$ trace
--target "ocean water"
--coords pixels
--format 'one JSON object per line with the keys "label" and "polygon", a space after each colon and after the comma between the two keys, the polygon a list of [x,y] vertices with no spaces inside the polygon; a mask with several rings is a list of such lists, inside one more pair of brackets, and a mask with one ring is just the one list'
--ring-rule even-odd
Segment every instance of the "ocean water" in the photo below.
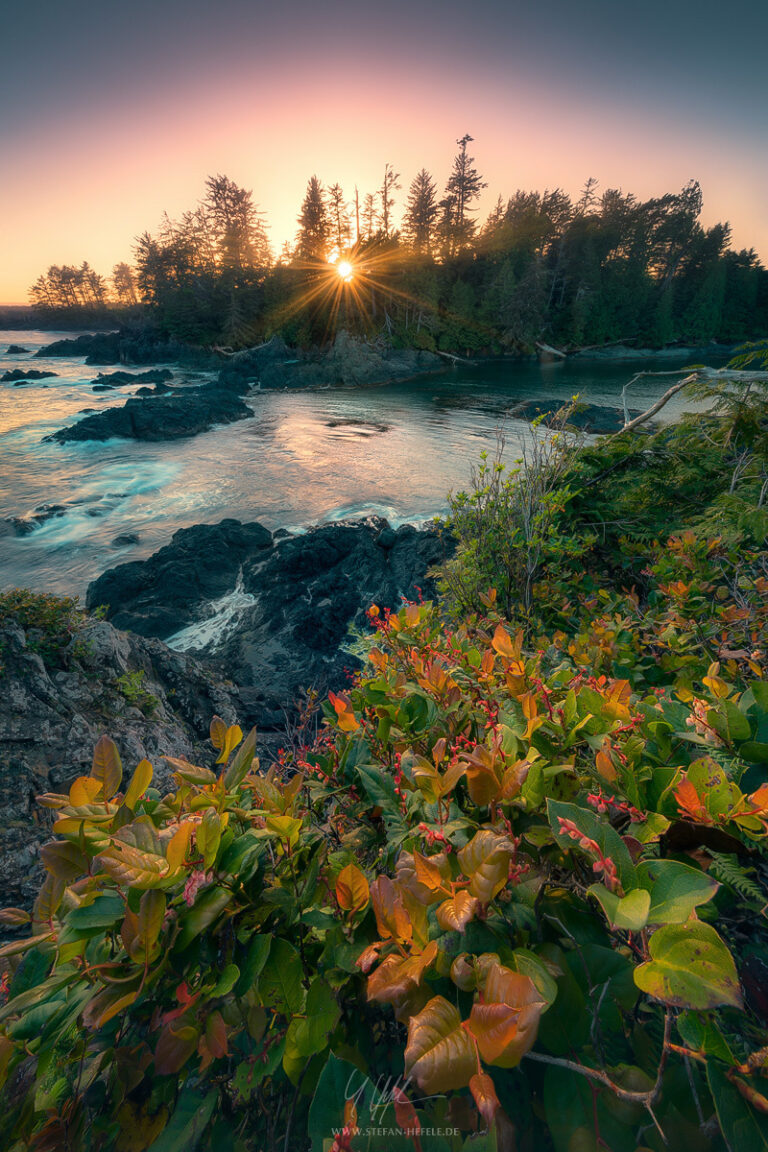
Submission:
{"label": "ocean water", "polygon": [[[86,366],[82,358],[40,358],[5,353],[8,344],[21,344],[34,352],[67,333],[0,331],[0,374],[18,367],[50,368],[58,376],[16,387],[11,383],[0,384],[0,534],[11,517],[30,517],[43,505],[60,505],[60,510],[25,536],[0,535],[0,588],[19,586],[82,596],[91,579],[116,563],[145,557],[167,542],[180,527],[232,517],[295,530],[314,524],[376,513],[395,523],[421,522],[447,509],[447,493],[465,487],[482,450],[494,453],[498,431],[503,428],[510,459],[531,433],[529,424],[508,417],[509,410],[526,399],[565,401],[576,394],[590,403],[619,407],[622,387],[639,369],[669,370],[685,363],[569,360],[565,362],[509,361],[453,369],[406,383],[361,389],[302,391],[253,391],[246,399],[253,417],[189,439],[152,443],[121,440],[64,444],[43,442],[46,435],[78,419],[84,408],[98,410],[123,403],[139,386],[94,394],[92,384],[101,368]],[[662,377],[642,379],[627,396],[631,407],[645,409],[673,382]],[[195,385],[207,377],[177,369],[172,384]],[[671,419],[682,410],[684,402],[676,398],[664,411]],[[136,544],[117,546],[114,539],[125,534],[139,537]]]}

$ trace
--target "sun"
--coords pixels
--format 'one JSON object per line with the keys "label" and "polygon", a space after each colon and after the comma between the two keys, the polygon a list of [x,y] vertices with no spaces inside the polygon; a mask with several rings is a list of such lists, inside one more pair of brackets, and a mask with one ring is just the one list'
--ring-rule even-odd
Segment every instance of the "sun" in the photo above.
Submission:
{"label": "sun", "polygon": [[353,279],[354,273],[354,266],[348,260],[342,260],[335,265],[337,273],[344,282],[348,283]]}

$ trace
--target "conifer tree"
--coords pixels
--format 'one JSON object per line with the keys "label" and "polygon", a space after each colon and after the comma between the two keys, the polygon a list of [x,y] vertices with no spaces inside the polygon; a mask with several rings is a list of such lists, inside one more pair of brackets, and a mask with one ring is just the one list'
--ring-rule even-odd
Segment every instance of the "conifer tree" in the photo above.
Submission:
{"label": "conifer tree", "polygon": [[456,142],[459,146],[459,151],[454,159],[452,172],[446,186],[445,197],[441,204],[443,211],[441,227],[445,255],[451,256],[465,248],[474,236],[476,223],[469,214],[474,210],[473,203],[487,185],[482,179],[478,171],[474,166],[474,157],[468,156],[467,145],[474,139],[468,134]]}
{"label": "conifer tree", "polygon": [[426,169],[421,169],[412,182],[410,186],[403,223],[403,233],[406,241],[418,255],[431,255],[435,239],[436,224],[439,212],[437,197],[436,184]]}
{"label": "conifer tree", "polygon": [[312,176],[308,182],[307,189],[298,220],[299,226],[296,242],[296,252],[299,257],[311,260],[326,260],[328,253],[329,242],[331,237],[331,227],[323,187],[317,176]]}

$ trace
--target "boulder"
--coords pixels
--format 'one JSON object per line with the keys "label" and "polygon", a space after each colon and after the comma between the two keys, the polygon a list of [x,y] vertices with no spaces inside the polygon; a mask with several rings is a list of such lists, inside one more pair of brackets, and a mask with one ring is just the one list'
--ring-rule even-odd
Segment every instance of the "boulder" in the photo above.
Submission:
{"label": "boulder", "polygon": [[225,595],[234,588],[242,565],[247,557],[258,555],[272,547],[272,534],[259,523],[243,524],[232,518],[215,525],[198,525],[176,531],[169,544],[145,560],[128,562],[108,570],[88,586],[86,602],[89,609],[107,606],[107,618],[118,626],[142,635],[166,638],[198,619],[202,606]]}
{"label": "boulder", "polygon": [[118,371],[110,373],[99,373],[94,382],[94,386],[105,386],[116,387],[137,384],[157,384],[172,379],[173,373],[168,369],[153,369],[140,373],[132,373],[124,371]]}
{"label": "boulder", "polygon": [[188,388],[179,394],[145,397],[132,397],[121,407],[110,408],[87,417],[75,424],[59,430],[45,439],[60,442],[93,440],[102,441],[115,437],[152,441],[190,437],[206,431],[216,424],[228,423],[250,417],[252,412],[239,396],[228,390],[210,387]]}
{"label": "boulder", "polygon": [[35,380],[58,376],[58,374],[49,370],[40,370],[30,369],[28,370],[17,369],[5,372],[0,378],[0,382],[11,382]]}
{"label": "boulder", "polygon": [[59,504],[44,504],[36,507],[32,513],[27,516],[12,518],[6,522],[12,526],[15,535],[20,536],[28,535],[49,519],[62,517],[67,512],[67,506]]}
{"label": "boulder", "polygon": [[88,365],[106,366],[120,364],[180,363],[202,370],[216,371],[221,365],[221,357],[216,353],[176,341],[161,338],[157,332],[147,328],[126,329],[112,332],[89,334],[58,340],[38,351],[34,355],[45,357],[83,357]]}
{"label": "boulder", "polygon": [[[569,418],[570,425],[590,434],[601,435],[619,432],[624,425],[624,413],[622,408],[586,403],[579,403]],[[555,415],[563,408],[564,403],[558,400],[527,400],[511,408],[507,414],[510,418],[532,421],[543,416],[543,423],[548,426],[552,425]],[[640,410],[630,409],[630,418],[641,414]]]}
{"label": "boulder", "polygon": [[10,344],[6,350],[6,354],[10,355],[14,355],[27,354],[30,350],[20,345],[14,344]]}
{"label": "boulder", "polygon": [[233,354],[219,373],[219,387],[228,387],[241,383],[256,384],[263,388],[307,388],[333,386],[347,387],[377,385],[445,370],[445,363],[434,353],[412,349],[395,350],[384,341],[369,342],[341,331],[329,349],[291,350],[279,336],[273,337],[268,343]]}

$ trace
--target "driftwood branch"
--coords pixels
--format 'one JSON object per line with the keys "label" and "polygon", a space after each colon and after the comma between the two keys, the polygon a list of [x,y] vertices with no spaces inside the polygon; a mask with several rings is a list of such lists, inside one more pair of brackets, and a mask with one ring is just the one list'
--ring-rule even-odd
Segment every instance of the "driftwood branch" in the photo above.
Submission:
{"label": "driftwood branch", "polygon": [[451,361],[455,364],[459,363],[471,366],[474,366],[476,362],[471,360],[466,359],[454,354],[438,350],[434,350],[436,354],[445,358]]}
{"label": "driftwood branch", "polygon": [[542,352],[559,358],[566,359],[567,353],[548,344],[537,341],[535,346]]}
{"label": "driftwood branch", "polygon": [[638,373],[629,380],[622,390],[622,401],[625,422],[623,428],[613,436],[616,436],[631,430],[650,419],[676,394],[689,384],[699,379],[722,380],[750,383],[757,381],[768,381],[768,371],[754,371],[702,368],[694,368],[687,376],[669,389],[645,412],[630,421],[626,397],[627,389],[638,380],[649,377],[659,377],[680,376],[683,372],[671,370],[660,372],[643,371]]}

